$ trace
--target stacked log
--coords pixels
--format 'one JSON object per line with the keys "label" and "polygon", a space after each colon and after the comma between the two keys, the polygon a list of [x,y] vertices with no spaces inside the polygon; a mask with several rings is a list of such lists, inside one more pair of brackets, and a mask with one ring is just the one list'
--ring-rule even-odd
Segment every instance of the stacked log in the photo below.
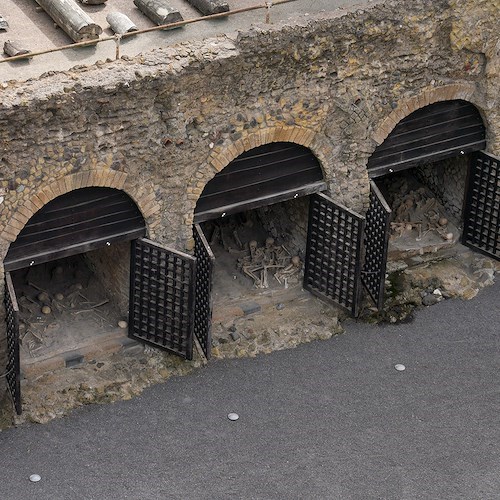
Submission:
{"label": "stacked log", "polygon": [[198,10],[204,15],[209,15],[221,13],[229,11],[229,7],[228,3],[222,0],[188,0],[189,3]]}
{"label": "stacked log", "polygon": [[106,19],[114,33],[121,34],[132,32],[138,30],[137,26],[129,19],[126,15],[119,12],[110,12],[106,17]]}
{"label": "stacked log", "polygon": [[159,26],[176,22],[183,21],[183,17],[178,10],[168,5],[167,0],[134,0],[134,3],[145,15]]}
{"label": "stacked log", "polygon": [[98,25],[72,0],[35,0],[70,37],[73,41],[78,42],[98,39],[103,29]]}

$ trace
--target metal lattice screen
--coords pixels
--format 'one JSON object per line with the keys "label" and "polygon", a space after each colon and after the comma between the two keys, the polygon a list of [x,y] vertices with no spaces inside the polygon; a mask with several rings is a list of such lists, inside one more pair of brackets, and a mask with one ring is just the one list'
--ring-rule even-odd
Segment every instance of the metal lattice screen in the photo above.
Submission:
{"label": "metal lattice screen", "polygon": [[22,410],[21,399],[20,376],[19,330],[19,310],[10,273],[6,273],[5,305],[6,309],[7,345],[7,352],[8,358],[6,370],[6,377],[9,389],[13,399],[14,404],[17,414],[21,414]]}
{"label": "metal lattice screen", "polygon": [[133,242],[131,256],[131,279],[129,335],[139,340],[148,342],[164,349],[169,350],[188,359],[192,359],[193,329],[194,284],[195,272],[195,259],[191,256],[171,249],[165,248],[146,239],[138,239]]}
{"label": "metal lattice screen", "polygon": [[482,152],[478,152],[473,157],[471,162],[464,218],[463,244],[464,244],[500,260],[500,159]]}
{"label": "metal lattice screen", "polygon": [[347,309],[354,315],[358,315],[360,280],[360,260],[363,242],[364,222],[363,217],[340,205],[324,195],[319,194],[311,196],[310,205],[307,251],[305,261],[304,288],[324,299],[335,303]]}
{"label": "metal lattice screen", "polygon": [[212,283],[213,269],[215,258],[212,252],[200,226],[195,224],[194,229],[196,268],[195,301],[194,326],[194,332],[207,358],[210,358],[211,346],[211,329],[212,307]]}
{"label": "metal lattice screen", "polygon": [[362,274],[362,282],[378,309],[382,309],[384,300],[385,279],[390,225],[392,211],[380,192],[374,181],[371,181],[370,206],[366,214],[365,235],[365,259]]}

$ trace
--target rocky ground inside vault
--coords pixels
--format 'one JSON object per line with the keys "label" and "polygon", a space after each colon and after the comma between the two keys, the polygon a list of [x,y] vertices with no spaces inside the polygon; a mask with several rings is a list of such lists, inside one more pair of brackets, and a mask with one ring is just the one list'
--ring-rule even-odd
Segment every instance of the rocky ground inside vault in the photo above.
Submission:
{"label": "rocky ground inside vault", "polygon": [[500,262],[475,252],[464,246],[458,244],[453,247],[436,252],[388,262],[385,296],[385,302],[383,311],[377,311],[369,300],[366,300],[360,316],[360,320],[377,323],[385,322],[394,323],[402,322],[411,320],[415,311],[418,307],[428,307],[448,299],[470,300],[474,298],[482,288],[493,284],[500,270]]}
{"label": "rocky ground inside vault", "polygon": [[[136,346],[110,355],[104,359],[93,360],[73,368],[60,369],[22,382],[23,400],[23,414],[15,419],[16,424],[28,421],[42,423],[67,414],[72,409],[87,404],[112,402],[132,398],[149,386],[203,367],[207,363],[195,348],[194,361],[187,361],[149,347]],[[299,289],[287,296],[280,296],[280,303],[269,299],[247,304],[236,313],[233,305],[228,305],[228,310],[219,310],[213,325],[212,360],[235,357],[251,357],[293,347],[310,341],[327,339],[344,331],[342,324],[348,318],[345,313],[324,303]],[[476,296],[482,287],[491,285],[500,271],[500,263],[458,245],[448,251],[389,262],[385,309],[378,313],[367,298],[360,316],[361,321],[396,323],[410,320],[416,308],[434,305],[450,298],[468,300]]]}

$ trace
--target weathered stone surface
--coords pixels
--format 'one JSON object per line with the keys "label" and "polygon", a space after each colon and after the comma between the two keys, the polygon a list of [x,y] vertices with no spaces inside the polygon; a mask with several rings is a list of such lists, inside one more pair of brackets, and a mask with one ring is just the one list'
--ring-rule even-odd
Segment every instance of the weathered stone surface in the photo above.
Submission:
{"label": "weathered stone surface", "polygon": [[402,265],[389,267],[388,280],[386,284],[386,301],[383,311],[377,311],[372,307],[372,303],[367,300],[361,317],[367,321],[396,323],[408,320],[412,318],[414,310],[421,305],[428,306],[434,305],[442,300],[451,298],[469,300],[475,297],[481,289],[492,284],[500,271],[500,262],[490,259],[459,245],[446,255],[439,256],[434,254],[421,257],[417,260],[413,258],[407,260],[406,267]]}

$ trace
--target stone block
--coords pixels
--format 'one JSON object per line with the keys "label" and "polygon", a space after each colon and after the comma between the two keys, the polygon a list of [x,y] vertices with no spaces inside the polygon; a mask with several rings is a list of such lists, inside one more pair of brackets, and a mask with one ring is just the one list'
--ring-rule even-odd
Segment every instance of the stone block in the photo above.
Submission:
{"label": "stone block", "polygon": [[66,353],[65,353],[63,357],[65,365],[65,367],[69,368],[74,367],[81,365],[84,361],[84,357],[81,353],[74,351]]}
{"label": "stone block", "polygon": [[260,311],[261,307],[258,303],[254,302],[247,302],[245,303],[239,305],[241,306],[239,306],[243,312],[244,315],[249,315]]}

